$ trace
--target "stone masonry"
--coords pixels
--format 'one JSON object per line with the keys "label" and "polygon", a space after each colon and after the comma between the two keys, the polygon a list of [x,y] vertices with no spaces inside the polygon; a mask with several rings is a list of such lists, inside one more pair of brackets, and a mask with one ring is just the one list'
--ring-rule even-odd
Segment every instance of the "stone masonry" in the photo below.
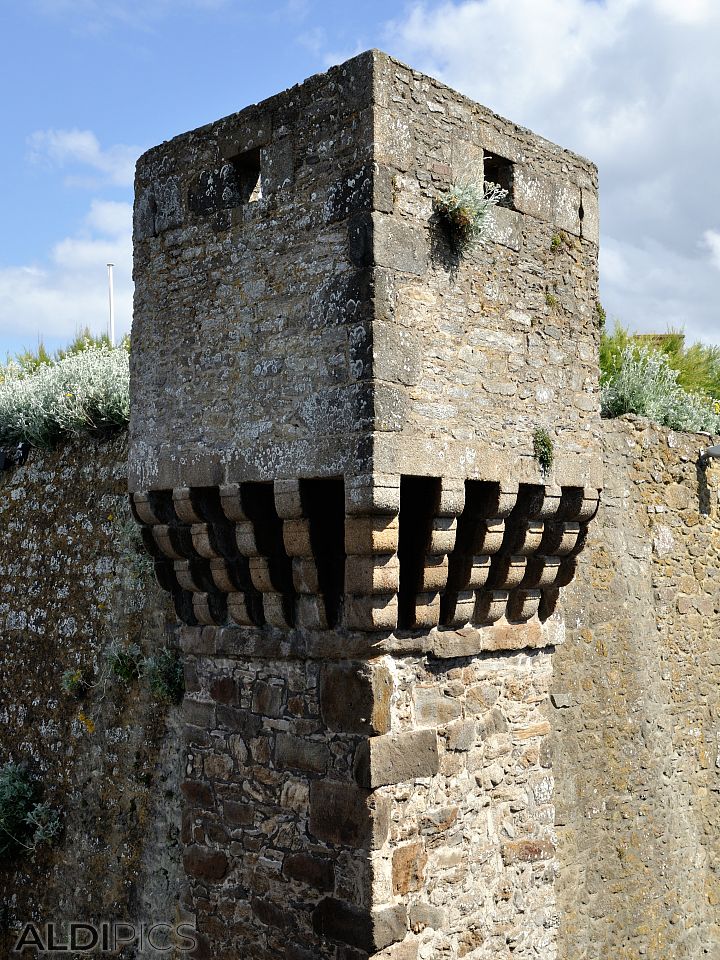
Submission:
{"label": "stone masonry", "polygon": [[[551,677],[551,654],[565,634],[559,592],[571,582],[602,489],[597,374],[597,211],[595,167],[374,50],[276,97],[153,149],[139,160],[136,183],[130,499],[161,584],[173,597],[187,662],[187,759],[183,829],[188,908],[196,914],[205,956],[268,958],[553,958],[556,948],[553,782],[544,744],[551,727],[542,712]],[[493,210],[487,242],[463,258],[454,254],[433,207],[434,197],[470,168],[509,189],[504,205]],[[532,450],[538,428],[552,438],[554,462],[543,470]]]}
{"label": "stone masonry", "polygon": [[717,589],[720,572],[720,471],[716,462],[699,468],[698,453],[710,443],[707,436],[680,434],[633,416],[603,423],[606,452],[603,503],[582,556],[580,571],[564,599],[569,639],[556,656],[551,699],[545,710],[553,728],[550,748],[555,759],[558,853],[562,867],[557,889],[562,918],[558,951],[562,960],[638,960],[695,960],[718,957],[720,888],[720,690],[720,596]]}

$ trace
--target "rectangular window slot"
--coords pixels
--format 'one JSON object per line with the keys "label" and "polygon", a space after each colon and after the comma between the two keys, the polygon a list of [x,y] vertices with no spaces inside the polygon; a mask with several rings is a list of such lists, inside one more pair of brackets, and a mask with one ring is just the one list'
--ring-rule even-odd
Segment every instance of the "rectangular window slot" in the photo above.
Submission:
{"label": "rectangular window slot", "polygon": [[303,514],[309,519],[311,547],[317,570],[320,592],[323,596],[328,624],[331,628],[337,624],[344,583],[345,550],[344,531],[345,512],[344,481],[342,477],[331,478],[301,479],[300,486]]}
{"label": "rectangular window slot", "polygon": [[277,512],[274,500],[273,484],[269,482],[247,482],[241,484],[241,499],[245,512],[252,524],[256,541],[260,554],[267,558],[271,582],[276,591],[282,594],[285,617],[288,623],[293,624],[294,618],[295,594],[292,577],[292,562],[285,549],[283,535],[283,523]]}
{"label": "rectangular window slot", "polygon": [[252,203],[262,198],[261,148],[257,147],[230,158],[229,162],[235,172],[241,203]]}
{"label": "rectangular window slot", "polygon": [[400,629],[414,629],[416,622],[417,596],[421,591],[426,556],[431,536],[433,520],[440,502],[441,482],[439,478],[401,475],[398,555],[400,564],[398,606],[398,625]]}
{"label": "rectangular window slot", "polygon": [[447,590],[441,599],[441,608],[440,623],[446,625],[454,614],[458,594],[468,588],[474,556],[474,545],[481,522],[492,517],[493,505],[497,504],[499,489],[497,483],[466,479],[464,509],[458,520],[455,548],[449,556],[449,569]]}
{"label": "rectangular window slot", "polygon": [[483,160],[484,178],[485,183],[493,183],[507,191],[507,195],[498,205],[514,210],[514,165],[512,161],[495,154],[485,151]]}

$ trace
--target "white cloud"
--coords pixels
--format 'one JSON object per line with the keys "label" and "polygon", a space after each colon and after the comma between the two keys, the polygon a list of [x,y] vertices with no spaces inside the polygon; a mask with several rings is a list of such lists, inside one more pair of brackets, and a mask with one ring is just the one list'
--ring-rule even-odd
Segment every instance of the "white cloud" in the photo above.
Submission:
{"label": "white cloud", "polygon": [[96,334],[104,331],[108,313],[107,276],[106,263],[115,263],[115,303],[117,328],[120,336],[129,331],[132,313],[131,246],[132,209],[130,204],[95,200],[76,233],[56,243],[46,264],[0,268],[0,336],[9,340],[23,334],[27,346],[32,346],[38,338],[70,340],[79,329],[87,326]]}
{"label": "white cloud", "polygon": [[36,131],[28,139],[30,158],[35,163],[48,163],[64,169],[75,170],[79,167],[89,168],[101,176],[90,178],[85,175],[71,174],[65,181],[72,185],[88,185],[95,186],[102,183],[118,186],[129,186],[133,184],[135,162],[142,151],[140,147],[119,144],[103,149],[92,130],[54,130]]}
{"label": "white cloud", "polygon": [[715,168],[720,149],[720,127],[714,120],[720,113],[720,4],[715,0],[458,0],[432,4],[416,3],[386,28],[386,44],[398,55],[500,113],[590,158],[599,164],[603,255],[601,259],[602,293],[608,313],[633,326],[663,330],[668,323],[684,323],[688,333],[720,344],[720,310],[717,306],[717,231],[706,231],[707,211],[720,208],[720,190]]}
{"label": "white cloud", "polygon": [[712,264],[720,271],[720,232],[709,229],[704,232],[703,237],[703,243],[708,250],[709,248]]}

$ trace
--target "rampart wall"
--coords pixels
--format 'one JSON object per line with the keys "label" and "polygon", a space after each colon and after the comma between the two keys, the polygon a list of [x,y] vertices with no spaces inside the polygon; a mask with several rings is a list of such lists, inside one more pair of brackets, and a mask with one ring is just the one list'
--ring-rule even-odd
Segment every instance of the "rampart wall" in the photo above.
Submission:
{"label": "rampart wall", "polygon": [[698,451],[709,443],[706,437],[678,434],[636,418],[605,421],[605,486],[602,506],[564,605],[568,639],[554,657],[553,701],[547,709],[552,723],[559,862],[560,956],[565,960],[597,960],[610,956],[617,960],[684,960],[717,955],[720,942],[720,756],[720,519],[718,515],[718,468],[698,469]]}
{"label": "rampart wall", "polygon": [[[63,829],[57,842],[0,869],[0,956],[8,956],[14,939],[8,929],[25,921],[175,921],[180,877],[180,783],[182,764],[179,708],[161,708],[140,681],[127,686],[108,673],[106,659],[111,645],[136,643],[146,655],[168,643],[170,616],[165,594],[154,583],[151,566],[137,551],[137,537],[127,504],[126,435],[109,442],[77,441],[50,452],[31,451],[25,466],[0,473],[0,762],[26,763],[43,788],[42,799],[61,813]],[[80,700],[63,692],[63,673],[79,671],[92,686]]]}
{"label": "rampart wall", "polygon": [[[62,810],[65,831],[55,845],[0,872],[5,927],[30,919],[171,919],[186,915],[188,881],[219,945],[231,921],[238,936],[246,923],[265,931],[268,956],[281,956],[289,938],[281,912],[288,895],[311,888],[310,907],[337,896],[360,903],[372,879],[362,872],[375,859],[376,900],[385,889],[388,924],[408,923],[403,956],[433,956],[447,937],[458,957],[499,946],[462,917],[472,908],[507,942],[502,911],[523,907],[522,874],[559,868],[554,916],[562,959],[691,960],[712,955],[718,941],[718,682],[720,671],[717,580],[720,538],[717,471],[697,472],[697,453],[704,440],[625,418],[604,423],[606,489],[575,580],[562,603],[568,638],[555,652],[552,681],[547,651],[438,660],[414,656],[395,661],[394,730],[439,729],[435,795],[412,783],[375,792],[390,795],[387,811],[373,823],[387,831],[373,858],[355,858],[352,851],[379,837],[350,835],[363,824],[345,815],[342,835],[330,815],[344,802],[339,787],[311,823],[313,783],[352,779],[341,766],[351,739],[386,730],[388,717],[376,712],[363,729],[343,730],[344,717],[362,718],[349,661],[254,658],[249,651],[185,649],[188,694],[185,708],[158,708],[143,684],[110,683],[77,701],[60,692],[63,671],[82,667],[96,677],[112,640],[135,641],[147,652],[175,639],[165,631],[173,615],[139,561],[125,522],[125,442],[71,444],[53,453],[32,452],[26,465],[0,475],[0,609],[2,684],[0,760],[26,760],[45,784],[45,799]],[[443,784],[457,797],[464,777],[482,786],[483,808],[442,801]],[[229,885],[236,854],[254,843],[264,850],[246,876]],[[534,817],[547,825],[544,840],[530,851],[521,844],[523,824]],[[555,781],[557,859],[553,859],[552,802],[547,800],[551,762]],[[383,657],[364,668],[376,672],[373,703],[382,703]],[[209,738],[220,713],[238,727]],[[223,850],[222,856],[203,856],[207,835]],[[474,833],[470,859],[458,838]],[[347,946],[343,957],[363,956]]]}

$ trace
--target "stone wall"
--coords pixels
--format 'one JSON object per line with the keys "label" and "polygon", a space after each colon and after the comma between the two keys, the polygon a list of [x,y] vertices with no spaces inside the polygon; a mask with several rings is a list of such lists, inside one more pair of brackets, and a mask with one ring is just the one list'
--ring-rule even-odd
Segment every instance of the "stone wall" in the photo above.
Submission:
{"label": "stone wall", "polygon": [[[137,551],[137,535],[127,507],[126,434],[110,442],[81,441],[65,444],[53,452],[31,451],[26,465],[0,473],[0,762],[24,762],[43,787],[43,799],[61,813],[62,835],[50,846],[39,847],[35,855],[0,866],[1,954],[6,957],[14,940],[10,931],[26,921],[108,920],[176,921],[181,869],[179,788],[182,766],[179,709],[160,706],[140,681],[127,686],[106,672],[106,654],[111,644],[137,643],[146,654],[171,641],[166,595],[153,583],[151,566]],[[67,671],[80,671],[93,686],[80,700],[63,693],[62,676]]]}
{"label": "stone wall", "polygon": [[[1,760],[26,760],[43,779],[47,800],[62,811],[65,830],[57,845],[0,872],[4,923],[63,917],[166,918],[195,909],[215,941],[214,956],[230,955],[248,928],[264,936],[266,955],[304,960],[315,927],[344,921],[327,901],[366,903],[373,894],[390,932],[406,924],[397,957],[520,955],[531,947],[550,957],[544,938],[558,935],[561,960],[699,960],[717,949],[720,894],[718,834],[718,546],[718,469],[697,472],[697,451],[708,441],[626,418],[604,423],[606,491],[575,580],[563,604],[568,640],[556,649],[551,677],[548,651],[431,658],[400,650],[329,657],[320,646],[304,661],[282,641],[274,651],[240,647],[237,632],[224,631],[227,647],[202,646],[211,634],[182,633],[188,690],[182,723],[175,708],[160,712],[142,685],[92,693],[83,701],[68,700],[58,689],[65,668],[98,669],[111,639],[137,640],[146,651],[167,641],[165,596],[137,569],[137,556],[116,521],[124,511],[124,443],[71,445],[52,453],[32,453],[26,466],[0,475],[2,538],[0,596],[3,678]],[[411,736],[437,730],[437,756],[404,784],[376,786],[377,808],[368,805],[354,765],[357,748],[373,739],[382,747],[388,730]],[[551,777],[555,780],[557,856],[552,855]],[[306,904],[297,926],[288,927],[287,904]],[[337,956],[357,960],[359,948],[347,946]],[[555,907],[550,880],[559,868]]]}
{"label": "stone wall", "polygon": [[208,957],[232,957],[249,950],[254,960],[329,958],[336,960],[408,960],[471,956],[476,959],[551,957],[557,926],[553,886],[556,871],[551,778],[544,742],[551,728],[541,713],[551,675],[551,656],[546,650],[445,658],[387,654],[360,661],[341,658],[341,643],[321,659],[300,658],[242,630],[184,629],[181,635],[187,658],[188,693],[185,705],[188,758],[183,825],[186,870],[190,883],[187,911],[194,911]]}
{"label": "stone wall", "polygon": [[[136,178],[130,489],[142,491],[284,479],[405,473],[465,479],[600,486],[597,282],[597,171],[592,163],[542,138],[379,51],[369,51],[272,98],[152,148],[139,159]],[[458,257],[433,204],[454,182],[469,175],[481,189],[483,179],[507,182],[508,196],[489,216],[486,242]],[[555,467],[543,478],[533,455],[533,432],[547,428],[555,447]],[[262,189],[247,193],[250,170]]]}
{"label": "stone wall", "polygon": [[718,513],[719,468],[697,469],[698,451],[709,444],[708,437],[678,434],[630,416],[605,424],[605,491],[576,578],[563,600],[569,639],[556,653],[548,714],[553,726],[553,751],[559,847],[560,956],[565,960],[638,960],[690,960],[717,956],[720,939],[720,590],[720,517]]}

